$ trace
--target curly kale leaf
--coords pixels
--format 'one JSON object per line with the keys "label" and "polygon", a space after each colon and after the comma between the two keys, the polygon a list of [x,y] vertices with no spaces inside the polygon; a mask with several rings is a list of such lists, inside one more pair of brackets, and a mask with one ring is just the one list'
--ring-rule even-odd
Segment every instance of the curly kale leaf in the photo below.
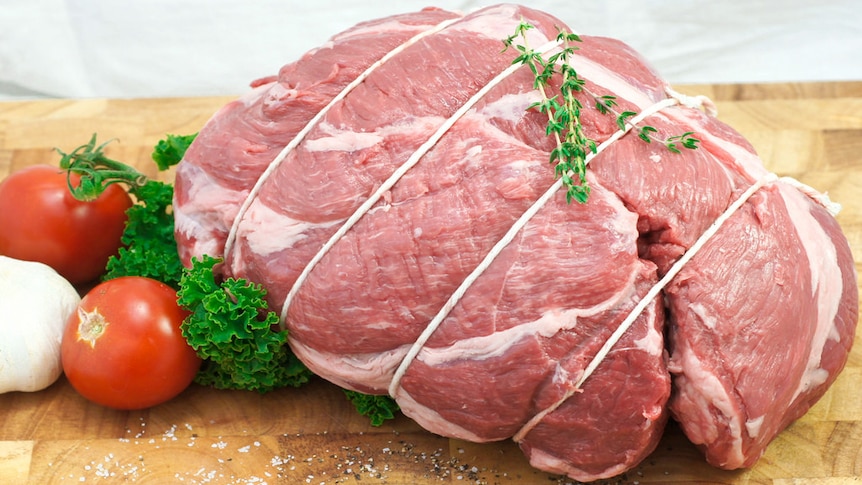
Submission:
{"label": "curly kale leaf", "polygon": [[193,258],[191,268],[185,270],[181,279],[178,302],[192,312],[182,325],[182,332],[187,341],[205,361],[196,379],[198,383],[219,388],[255,390],[263,392],[286,386],[297,387],[307,382],[313,374],[294,356],[287,345],[287,332],[275,329],[279,319],[274,312],[268,311],[264,298],[266,293],[262,287],[244,280],[230,278],[218,283],[213,269],[222,260],[205,255],[201,259]]}
{"label": "curly kale leaf", "polygon": [[[287,344],[287,332],[277,330],[278,316],[267,310],[264,288],[242,279],[217,280],[214,269],[222,260],[208,256],[192,260],[192,268],[184,268],[178,256],[172,209],[173,187],[169,184],[149,179],[132,167],[107,158],[93,136],[89,143],[68,154],[62,153],[64,167],[89,177],[92,193],[81,195],[94,196],[110,183],[125,183],[138,202],[127,210],[128,220],[122,239],[123,247],[108,262],[104,280],[125,276],[145,276],[159,280],[178,289],[178,303],[192,312],[182,325],[183,336],[205,361],[195,379],[199,384],[224,389],[243,389],[264,392],[283,387],[298,387],[309,381],[313,375],[291,351]],[[396,402],[387,396],[376,396],[343,390],[360,414],[369,417],[372,425],[379,426],[400,410]],[[152,157],[160,170],[165,170],[179,163],[197,134],[183,136],[169,135],[155,146]],[[102,177],[101,170],[109,170],[115,177]]]}
{"label": "curly kale leaf", "polygon": [[382,395],[370,395],[350,390],[342,389],[347,398],[354,406],[360,414],[369,418],[372,426],[381,426],[386,420],[393,419],[395,415],[400,409],[397,403],[390,396]]}
{"label": "curly kale leaf", "polygon": [[115,256],[108,260],[104,280],[125,276],[144,276],[158,280],[178,289],[183,267],[177,252],[177,245],[174,235],[174,218],[171,210],[173,193],[173,186],[159,181],[150,180],[133,190],[138,202],[127,210],[128,221],[121,240],[123,245]]}
{"label": "curly kale leaf", "polygon": [[[172,210],[173,186],[163,182],[148,179],[134,168],[106,158],[101,154],[101,146],[95,148],[95,134],[88,145],[79,152],[91,155],[87,157],[81,156],[73,162],[93,173],[98,173],[101,166],[125,173],[123,179],[129,181],[128,190],[136,198],[136,204],[127,210],[127,224],[121,240],[123,246],[108,261],[103,280],[126,276],[143,276],[159,280],[175,288],[179,287],[183,266],[177,252],[177,245],[174,235],[174,218]],[[158,142],[151,156],[161,171],[165,170],[179,162],[197,135],[193,134],[184,136],[170,135]]]}
{"label": "curly kale leaf", "polygon": [[154,148],[152,158],[157,165],[159,169],[163,171],[180,162],[188,148],[197,136],[197,134],[189,135],[169,135],[164,139],[160,140]]}

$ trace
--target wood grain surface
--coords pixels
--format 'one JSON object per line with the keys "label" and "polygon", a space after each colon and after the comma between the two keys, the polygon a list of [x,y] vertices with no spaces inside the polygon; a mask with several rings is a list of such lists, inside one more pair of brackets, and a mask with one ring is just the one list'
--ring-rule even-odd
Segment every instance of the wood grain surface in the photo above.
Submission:
{"label": "wood grain surface", "polygon": [[[321,380],[299,390],[287,389],[265,394],[213,390],[193,385],[179,397],[164,405],[138,412],[116,412],[84,401],[63,378],[42,392],[0,394],[0,484],[117,483],[266,484],[409,484],[413,483],[526,484],[560,484],[572,481],[531,469],[514,442],[474,444],[431,435],[403,416],[376,429],[354,411],[339,389]],[[755,145],[770,171],[796,178],[824,192],[844,206],[838,217],[855,254],[857,271],[862,270],[862,82],[837,83],[680,86],[681,92],[709,95],[719,107],[719,118],[735,127]],[[835,484],[858,482],[862,471],[862,348],[859,335],[848,365],[831,390],[811,411],[781,434],[754,468],[730,472],[711,468],[675,426],[670,427],[656,452],[638,467],[610,483]],[[197,131],[217,109],[232,98],[48,100],[0,103],[0,178],[29,164],[58,162],[54,147],[68,151],[83,143],[96,131],[101,139],[116,138],[107,150],[110,156],[136,165],[150,175],[171,182],[172,173],[158,174],[149,157],[153,145],[167,133],[186,134]]]}

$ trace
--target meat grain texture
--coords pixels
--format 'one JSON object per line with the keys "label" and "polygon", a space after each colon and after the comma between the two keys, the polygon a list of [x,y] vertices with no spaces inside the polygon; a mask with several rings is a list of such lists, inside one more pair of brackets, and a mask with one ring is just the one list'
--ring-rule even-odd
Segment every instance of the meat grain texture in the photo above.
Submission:
{"label": "meat grain texture", "polygon": [[[522,67],[491,88],[329,249],[295,289],[284,317],[293,351],[316,373],[341,386],[368,393],[392,393],[406,414],[433,433],[480,442],[515,438],[535,467],[584,481],[615,476],[638,464],[656,447],[668,418],[675,419],[712,464],[727,469],[752,466],[775,436],[819,399],[844,367],[858,320],[856,275],[848,245],[834,218],[811,194],[783,181],[769,182],[750,198],[642,311],[580,387],[576,385],[597,352],[643,297],[741,193],[768,173],[745,138],[701,109],[675,105],[646,118],[661,139],[692,130],[701,147],[676,154],[629,133],[602,150],[590,163],[588,204],[567,204],[562,191],[542,206],[464,293],[396,379],[396,369],[449,298],[525,211],[556,181],[548,160],[554,141],[544,133],[547,118],[527,107],[539,99],[530,71]],[[205,126],[177,169],[175,202],[176,232],[183,261],[205,254],[225,257],[224,274],[263,284],[273,310],[280,311],[306,265],[344,222],[470,98],[511,65],[515,52],[500,49],[522,19],[534,25],[528,41],[536,48],[555,38],[562,23],[551,15],[515,5],[496,5],[466,15],[434,9],[360,23],[267,78],[256,81],[249,93],[220,109]],[[615,39],[584,36],[572,62],[590,93],[616,95],[617,110],[640,112],[668,97],[667,83],[634,51]],[[585,94],[582,120],[589,137],[601,143],[618,130],[615,117],[599,113]],[[361,74],[365,80],[341,92]],[[235,238],[227,240],[236,219]]]}

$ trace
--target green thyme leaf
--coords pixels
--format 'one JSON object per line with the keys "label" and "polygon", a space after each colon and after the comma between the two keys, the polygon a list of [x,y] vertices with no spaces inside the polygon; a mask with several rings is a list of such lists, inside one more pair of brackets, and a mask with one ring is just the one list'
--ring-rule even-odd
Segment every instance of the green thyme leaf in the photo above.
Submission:
{"label": "green thyme leaf", "polygon": [[[550,161],[554,166],[556,176],[560,178],[567,191],[567,201],[586,202],[589,192],[585,176],[587,147],[594,151],[595,143],[586,137],[580,121],[581,102],[574,95],[584,90],[585,82],[567,62],[577,48],[570,44],[581,40],[577,35],[560,30],[557,37],[562,46],[560,50],[551,55],[546,59],[530,48],[527,43],[526,31],[535,27],[522,21],[514,34],[504,39],[504,50],[514,46],[520,53],[512,63],[526,65],[534,75],[534,86],[542,95],[542,100],[531,105],[528,109],[536,109],[549,117],[545,132],[556,140],[557,148],[551,151]],[[550,87],[551,79],[558,75],[562,79],[559,96],[549,96],[547,92]],[[574,178],[568,172],[576,172]],[[515,44],[516,40],[521,40],[520,44]]]}

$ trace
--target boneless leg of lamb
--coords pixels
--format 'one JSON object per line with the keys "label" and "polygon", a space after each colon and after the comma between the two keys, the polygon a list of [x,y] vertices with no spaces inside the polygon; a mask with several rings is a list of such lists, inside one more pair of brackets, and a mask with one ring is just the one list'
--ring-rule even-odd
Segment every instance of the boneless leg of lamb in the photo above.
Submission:
{"label": "boneless leg of lamb", "polygon": [[[264,285],[273,311],[282,311],[292,349],[314,372],[348,389],[393,395],[406,414],[434,433],[477,441],[516,439],[535,467],[584,480],[611,477],[635,466],[654,449],[671,414],[712,463],[728,469],[752,465],[781,429],[804,413],[826,390],[845,363],[858,319],[856,276],[848,245],[835,221],[811,189],[771,179],[751,147],[737,132],[695,107],[680,105],[666,83],[632,50],[617,40],[584,36],[570,62],[584,81],[581,120],[588,136],[601,145],[586,174],[591,193],[586,204],[567,204],[563,192],[545,198],[556,179],[548,161],[555,142],[545,134],[546,115],[527,108],[541,99],[529,68],[511,68],[514,51],[501,52],[502,42],[524,20],[534,26],[527,37],[534,47],[554,40],[563,22],[545,13],[515,5],[496,5],[465,15],[433,9],[366,22],[333,37],[214,115],[197,137],[177,171],[174,212],[183,261],[206,254],[225,258],[225,273]],[[692,131],[701,147],[676,153],[618,130],[616,119],[593,108],[595,94],[615,96],[616,110],[643,113],[659,140]],[[736,212],[726,212],[731,204],[756,183]],[[710,238],[701,237],[722,216],[727,220]]]}

